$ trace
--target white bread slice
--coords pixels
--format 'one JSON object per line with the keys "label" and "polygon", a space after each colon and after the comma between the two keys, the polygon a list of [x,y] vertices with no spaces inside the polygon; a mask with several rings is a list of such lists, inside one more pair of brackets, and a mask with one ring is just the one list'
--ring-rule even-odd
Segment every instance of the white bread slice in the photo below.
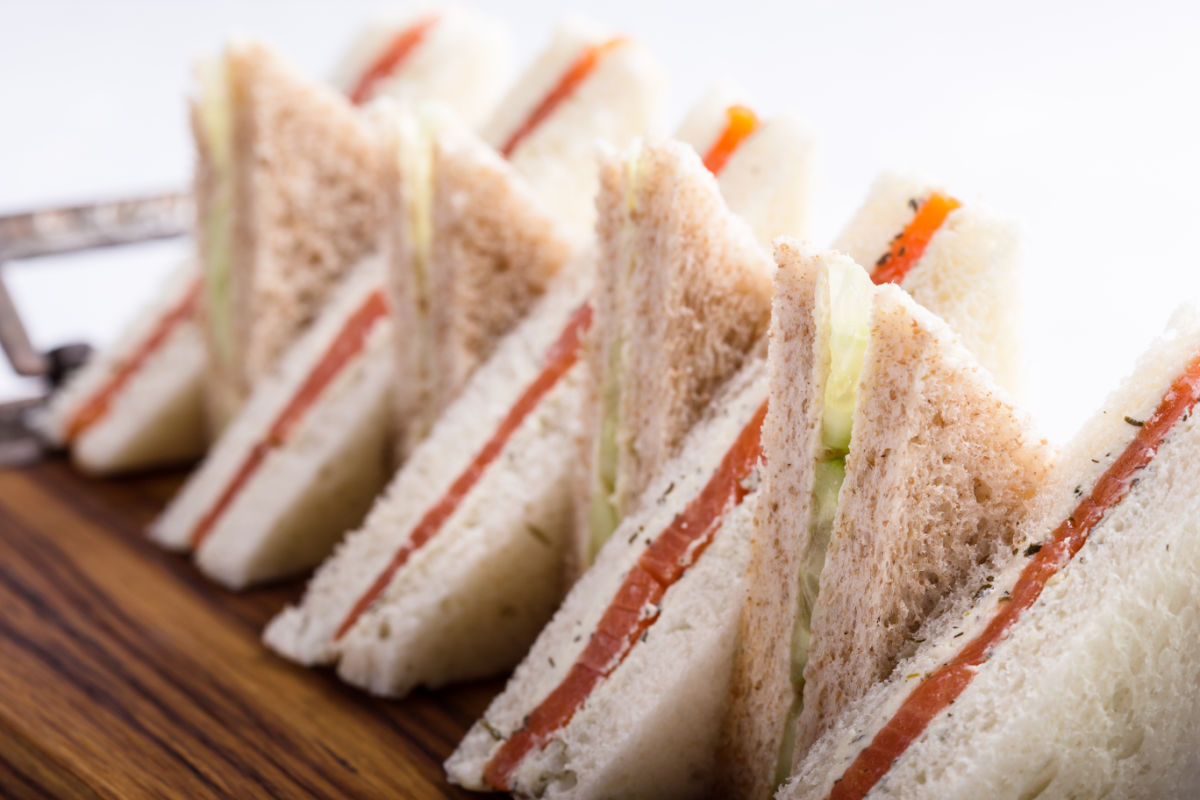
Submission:
{"label": "white bread slice", "polygon": [[369,100],[387,97],[403,105],[415,108],[429,102],[444,104],[472,128],[481,123],[493,109],[512,71],[511,36],[502,23],[471,8],[463,6],[413,8],[401,16],[381,17],[368,22],[347,49],[333,72],[332,84],[345,95],[355,90],[363,76],[388,49],[398,35],[429,19],[435,20],[393,73],[378,81],[370,92]]}
{"label": "white bread slice", "polygon": [[[392,374],[390,323],[385,318],[370,329],[362,351],[350,358],[303,416],[285,443],[274,445],[205,537],[196,554],[199,566],[211,577],[232,589],[296,573],[319,563],[346,529],[358,523],[389,475],[391,459],[390,393]],[[298,392],[353,315],[373,292],[382,292],[382,268],[378,257],[371,257],[351,274],[319,319],[286,353],[276,372],[264,380],[201,465],[150,530],[152,538],[171,549],[189,549],[194,530],[224,492],[252,451],[263,443],[276,420]]]}
{"label": "white bread slice", "polygon": [[[71,459],[80,470],[93,475],[112,475],[188,462],[202,456],[207,443],[201,384],[204,372],[205,355],[201,332],[193,316],[173,322],[170,332],[114,396],[106,413],[79,434],[71,446]],[[112,345],[98,352],[53,396],[38,426],[47,438],[57,446],[66,446],[70,426],[83,405],[106,387],[121,366],[137,355],[149,338],[153,337],[163,319],[182,306],[198,280],[194,265],[189,261],[172,272],[160,290],[123,331]]]}
{"label": "white bread slice", "polygon": [[[223,54],[231,143],[228,175],[212,162],[213,150],[203,119],[204,97],[196,99],[192,109],[197,144],[198,231],[205,232],[211,223],[206,214],[231,214],[231,256],[227,278],[206,269],[206,321],[219,325],[226,315],[211,304],[228,304],[229,331],[207,328],[212,374],[207,382],[217,426],[223,425],[289,342],[312,320],[342,275],[376,247],[380,221],[378,144],[366,120],[336,90],[303,77],[266,45],[251,42],[232,42]],[[198,237],[201,263],[211,265],[205,234]],[[224,182],[231,188],[227,207],[215,198]],[[225,291],[217,285],[228,280]]]}
{"label": "white bread slice", "polygon": [[403,458],[427,435],[434,421],[460,391],[471,374],[489,356],[497,343],[529,310],[573,252],[573,240],[533,190],[506,160],[460,125],[444,118],[422,119],[403,115],[390,126],[392,137],[386,189],[387,219],[384,240],[397,343],[397,390],[398,450]]}
{"label": "white bread slice", "polygon": [[[584,407],[585,429],[576,500],[578,527],[573,561],[576,569],[585,569],[595,544],[589,515],[595,494],[605,493],[617,519],[634,511],[650,479],[676,452],[681,440],[711,402],[716,391],[760,345],[769,320],[772,262],[746,223],[726,207],[714,177],[704,167],[695,151],[677,141],[642,143],[623,155],[609,154],[602,159],[598,230],[600,254],[594,304],[596,322],[587,346],[589,388]],[[606,438],[615,437],[614,485],[602,487],[601,446]]]}
{"label": "white bread slice", "polygon": [[[665,94],[666,77],[663,69],[644,46],[632,39],[604,54],[576,89],[559,104],[552,114],[522,139],[508,159],[529,182],[535,192],[577,236],[589,236],[595,219],[596,147],[598,141],[622,148],[635,136],[654,131]],[[533,61],[501,101],[483,131],[483,138],[499,151],[534,112],[585,50],[612,37],[598,25],[573,19],[559,26],[547,48]]]}
{"label": "white bread slice", "polygon": [[[1021,254],[1017,225],[975,202],[967,202],[948,217],[901,285],[920,303],[944,319],[1002,386],[1014,393],[1020,392],[1022,369],[1015,332],[1018,328]],[[908,223],[915,213],[913,203],[919,203],[939,188],[926,179],[886,172],[877,178],[862,206],[832,244],[870,271],[888,250],[891,241]]]}
{"label": "white bread slice", "polygon": [[[728,512],[711,545],[664,595],[658,619],[615,671],[598,685],[580,709],[543,749],[530,754],[514,773],[512,790],[522,796],[589,798],[620,797],[704,797],[710,789],[717,729],[725,709],[755,496],[753,492],[736,508]],[[627,572],[650,543],[699,492],[766,397],[762,360],[752,360],[725,386],[705,419],[691,431],[679,455],[654,478],[641,511],[627,518],[601,551],[593,567],[577,582],[509,682],[445,764],[451,781],[474,790],[487,789],[482,772],[504,739],[522,726],[526,717],[563,679],[580,654]]]}
{"label": "white bread slice", "polygon": [[[812,189],[816,173],[817,149],[815,135],[810,127],[793,114],[786,113],[760,120],[758,128],[737,147],[717,176],[722,195],[727,205],[750,225],[761,244],[769,250],[775,238],[782,235],[804,238],[807,232]],[[733,84],[721,80],[711,86],[689,111],[676,131],[675,138],[692,145],[703,159],[728,126],[727,110],[734,105],[747,106],[746,94]]]}
{"label": "white bread slice", "polygon": [[[1045,442],[1029,433],[1027,421],[945,324],[893,285],[874,288],[869,337],[859,385],[845,472],[814,608],[795,747],[800,753],[854,700],[891,673],[897,662],[914,648],[912,638],[928,616],[978,589],[1000,553],[1008,554],[1047,472],[1051,452]],[[770,798],[786,720],[795,696],[791,681],[792,636],[803,570],[810,544],[814,467],[821,450],[820,423],[830,359],[828,339],[829,297],[827,270],[834,261],[858,269],[846,255],[812,250],[792,240],[781,239],[776,252],[778,267],[770,349],[770,404],[764,427],[765,469],[755,536],[729,722],[723,737],[724,791],[735,796]]]}
{"label": "white bread slice", "polygon": [[[1178,424],[1121,503],[1106,514],[1080,550],[1017,623],[947,712],[938,715],[877,785],[871,797],[1043,797],[1191,798],[1200,784],[1200,539],[1195,533],[1200,522],[1200,432],[1195,414]],[[1132,373],[1068,445],[1038,501],[1009,568],[995,573],[994,588],[977,603],[963,603],[932,623],[920,636],[928,640],[913,658],[901,664],[890,681],[876,687],[817,742],[779,797],[820,799],[914,686],[983,627],[1026,562],[1025,543],[1038,543],[1066,518],[1138,432],[1126,419],[1146,420],[1186,364],[1200,352],[1200,316],[1190,309],[1175,315],[1165,336],[1148,348]]]}
{"label": "white bread slice", "polygon": [[562,593],[561,567],[568,513],[566,477],[575,452],[582,366],[577,362],[518,427],[497,458],[431,541],[420,547],[394,577],[384,594],[339,642],[334,633],[425,514],[467,468],[545,364],[546,354],[590,290],[593,256],[586,251],[564,271],[530,315],[501,341],[491,359],[479,369],[397,474],[360,529],[350,534],[313,578],[300,604],[285,610],[271,622],[263,636],[268,646],[287,657],[308,665],[342,661],[339,670],[344,678],[378,693],[403,694],[418,683],[432,686],[501,671],[515,663],[554,609]]}

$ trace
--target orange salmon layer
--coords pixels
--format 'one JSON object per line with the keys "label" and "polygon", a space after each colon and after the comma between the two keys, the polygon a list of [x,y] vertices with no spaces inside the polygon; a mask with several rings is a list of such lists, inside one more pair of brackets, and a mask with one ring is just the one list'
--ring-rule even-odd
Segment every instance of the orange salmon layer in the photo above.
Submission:
{"label": "orange salmon layer", "polygon": [[375,290],[345,323],[338,335],[274,422],[264,438],[254,446],[217,500],[196,526],[190,538],[192,547],[196,549],[204,540],[222,515],[272,450],[285,444],[301,420],[350,361],[362,352],[368,336],[376,324],[386,319],[388,312],[387,303],[382,290]]}
{"label": "orange salmon layer", "polygon": [[484,780],[495,789],[507,790],[512,773],[530,752],[543,746],[552,733],[567,725],[599,682],[614,672],[659,617],[659,605],[666,592],[700,558],[720,528],[727,513],[740,504],[750,490],[745,481],[761,458],[761,428],[766,409],[765,403],[758,408],[703,489],[649,545],[626,576],[585,648],[560,684],[529,714],[524,725],[502,744],[484,769]]}
{"label": "orange salmon layer", "polygon": [[732,105],[726,109],[727,123],[721,134],[703,157],[703,165],[715,175],[719,174],[728,160],[743,142],[747,138],[757,130],[760,125],[759,119],[751,109],[741,105]]}
{"label": "orange salmon layer", "polygon": [[361,105],[369,99],[379,84],[395,73],[403,63],[423,40],[427,32],[439,19],[435,16],[429,16],[398,32],[379,56],[366,70],[348,94],[349,101],[355,105]]}
{"label": "orange salmon layer", "polygon": [[592,324],[592,310],[590,304],[584,304],[574,314],[559,338],[548,351],[542,371],[526,389],[473,460],[415,526],[404,544],[395,554],[367,591],[360,597],[336,631],[334,640],[340,640],[382,593],[397,572],[415,552],[435,536],[496,458],[524,420],[578,360],[582,346],[582,338]]}
{"label": "orange salmon layer", "polygon": [[1140,427],[1132,441],[1096,482],[1091,492],[1043,542],[1027,551],[1031,556],[1010,593],[1011,599],[1003,602],[984,630],[915,687],[892,718],[885,724],[834,785],[828,800],[860,800],[871,790],[928,725],[964,691],[1010,629],[1037,600],[1047,584],[1077,554],[1106,513],[1123,500],[1137,480],[1138,473],[1147,467],[1174,426],[1188,415],[1200,397],[1200,354],[1196,355],[1168,389],[1154,413]]}
{"label": "orange salmon layer", "polygon": [[929,243],[951,212],[960,207],[961,203],[956,199],[935,191],[917,209],[914,217],[900,234],[894,238],[888,251],[877,261],[870,278],[875,284],[902,283],[911,269],[923,255]]}
{"label": "orange salmon layer", "polygon": [[134,351],[129,358],[120,364],[109,379],[79,407],[68,424],[65,438],[67,444],[73,444],[82,433],[107,415],[116,396],[127,385],[130,380],[165,343],[180,323],[192,318],[198,303],[201,285],[197,281],[187,292],[180,302],[159,319],[149,334]]}
{"label": "orange salmon layer", "polygon": [[522,124],[512,134],[500,149],[500,154],[509,159],[520,142],[548,117],[552,114],[559,105],[572,94],[592,72],[604,55],[627,42],[624,37],[617,37],[588,47],[581,53],[551,90],[534,109]]}

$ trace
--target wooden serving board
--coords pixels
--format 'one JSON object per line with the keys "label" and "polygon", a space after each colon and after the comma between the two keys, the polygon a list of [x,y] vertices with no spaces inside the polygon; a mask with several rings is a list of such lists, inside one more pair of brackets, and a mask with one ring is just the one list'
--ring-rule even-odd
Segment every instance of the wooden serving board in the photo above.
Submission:
{"label": "wooden serving board", "polygon": [[260,630],[279,609],[299,596],[303,581],[235,595],[209,583],[184,557],[163,552],[146,540],[143,531],[178,486],[181,474],[101,482],[80,477],[58,459],[28,469],[0,471],[0,782],[0,797],[137,798],[145,797],[412,798],[471,797],[446,783],[441,764],[502,684],[499,679],[433,693],[419,692],[401,702],[376,699],[340,683],[331,672],[302,669],[271,654],[259,641]]}

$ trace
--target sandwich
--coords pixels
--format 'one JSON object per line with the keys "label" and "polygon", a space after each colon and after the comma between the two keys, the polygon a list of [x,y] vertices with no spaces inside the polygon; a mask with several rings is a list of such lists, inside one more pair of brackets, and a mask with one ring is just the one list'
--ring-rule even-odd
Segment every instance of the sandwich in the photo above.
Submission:
{"label": "sandwich", "polygon": [[857,697],[895,668],[927,616],[975,591],[999,553],[1008,552],[1050,461],[1047,445],[1029,433],[1003,391],[942,322],[893,285],[874,288],[869,274],[844,254],[819,253],[791,243],[780,244],[770,355],[770,400],[763,430],[764,466],[730,695],[731,705],[721,739],[719,785],[727,796],[768,799],[789,773],[794,758]]}
{"label": "sandwich", "polygon": [[[460,396],[435,423],[429,438],[419,445],[360,529],[349,536],[313,579],[301,603],[277,616],[264,635],[269,646],[287,657],[308,665],[336,663],[341,677],[379,694],[402,695],[418,684],[433,686],[507,670],[519,659],[560,600],[568,578],[563,565],[573,518],[570,485],[580,431],[580,405],[586,374],[581,360],[594,313],[588,298],[595,281],[595,252],[589,247],[556,280],[547,295],[473,376]],[[685,205],[691,210],[676,219],[707,224],[731,239],[711,256],[739,257],[740,268],[760,270],[763,256],[749,228],[723,207],[715,182],[684,145],[661,144],[632,150],[641,175],[678,167],[684,174],[672,183],[681,195],[660,192],[638,199],[642,203]],[[602,160],[598,236],[602,241],[624,237],[631,168],[624,160],[611,155]],[[777,151],[781,162],[807,157],[811,147],[806,136]],[[715,234],[676,251],[677,271],[720,235]],[[654,218],[660,223],[670,217],[664,210]]]}
{"label": "sandwich", "polygon": [[585,434],[576,504],[581,531],[574,537],[570,568],[580,574],[619,523],[634,507],[650,479],[673,456],[684,435],[711,404],[717,389],[761,346],[769,319],[772,261],[745,224],[724,222],[724,202],[696,153],[683,146],[647,146],[618,167],[627,202],[613,206],[616,217],[605,221],[614,233],[600,237],[597,289],[594,296],[595,332],[585,347],[588,381],[583,409]]}
{"label": "sandwich", "polygon": [[195,550],[198,566],[212,578],[234,589],[304,571],[325,556],[344,530],[358,523],[392,470],[391,403],[393,340],[379,256],[366,259],[346,278],[317,322],[308,328],[254,392],[206,458],[148,532],[157,543],[174,550]]}
{"label": "sandwich", "polygon": [[1010,548],[973,594],[953,604],[919,631],[917,651],[832,723],[800,761],[779,798],[933,797],[1074,797],[1193,798],[1200,784],[1200,703],[1195,690],[1200,680],[1200,536],[1200,468],[1195,455],[1200,436],[1193,413],[1200,394],[1200,318],[1191,309],[1179,312],[1125,380],[1067,446]]}
{"label": "sandwich", "polygon": [[[370,121],[334,88],[309,81],[263,44],[236,41],[200,71],[201,85],[191,111],[197,149],[196,184],[198,254],[203,268],[202,316],[210,368],[205,384],[215,429],[227,423],[260,377],[268,372],[285,347],[314,319],[342,276],[377,248],[383,211],[378,192],[383,155]],[[454,109],[459,100],[473,110],[504,65],[490,25],[457,14],[419,19],[397,41],[419,29],[420,37],[396,59],[386,59],[386,72],[369,91],[408,97],[437,92],[439,101]],[[435,80],[443,63],[454,73],[454,79]],[[476,86],[469,78],[477,73],[486,76],[486,84]],[[463,67],[474,58],[483,63]]]}
{"label": "sandwich", "polygon": [[[956,511],[972,517],[975,546],[984,553],[993,537],[1012,544],[1010,512],[1027,502],[1045,472],[1045,445],[1027,435],[1021,419],[944,324],[895,287],[873,287],[863,270],[842,256],[817,256],[788,240],[781,242],[768,363],[752,359],[719,390],[716,401],[685,439],[678,455],[652,480],[638,510],[625,517],[505,687],[446,763],[451,779],[469,788],[505,790],[524,797],[704,796],[713,790],[722,724],[730,710],[730,691],[745,585],[761,579],[746,573],[758,524],[774,518],[784,500],[805,525],[812,503],[801,492],[775,498],[763,471],[810,459],[814,450],[770,452],[782,435],[810,440],[824,436],[824,417],[850,414],[854,432],[835,518],[848,520],[901,506],[895,487],[911,486],[937,495],[925,478],[947,479],[967,507]],[[968,438],[997,447],[998,455],[982,460],[968,450],[906,445],[919,418],[939,416],[947,441]],[[923,522],[926,538],[963,535],[939,510]],[[882,457],[874,448],[885,442],[915,451],[907,458]],[[855,376],[856,402],[829,388]],[[851,570],[849,578],[868,590],[874,576]],[[820,414],[821,401],[833,395],[832,413]],[[831,548],[826,569],[841,563]],[[782,646],[790,652],[791,625]],[[935,375],[957,391],[929,380]],[[908,402],[893,405],[893,392]]]}
{"label": "sandwich", "polygon": [[197,247],[203,270],[202,317],[209,362],[205,383],[213,426],[218,431],[229,422],[258,379],[269,371],[282,350],[314,317],[336,283],[347,270],[375,249],[382,212],[377,197],[380,159],[377,142],[366,119],[332,88],[308,80],[263,44],[235,41],[201,72],[201,89],[193,104],[192,117],[196,146]]}
{"label": "sandwich", "polygon": [[[510,163],[446,114],[423,108],[410,113],[384,103],[372,109],[385,155],[380,188],[389,214],[383,227],[385,271],[372,261],[341,301],[330,303],[314,327],[325,332],[302,338],[287,356],[288,370],[265,378],[206,461],[151,529],[151,536],[169,548],[195,549],[198,566],[217,581],[235,589],[302,571],[320,562],[344,533],[358,524],[394,470],[379,453],[398,439],[402,459],[425,434],[421,422],[452,401],[463,382],[543,292],[577,247],[535,186]],[[625,113],[611,107],[610,132],[635,131],[648,124],[635,104]],[[586,189],[590,174],[567,162],[555,177]],[[657,72],[624,87],[624,97],[658,90]],[[375,311],[368,336],[359,317],[366,303]],[[294,421],[286,436],[278,432],[275,420],[281,413]],[[577,128],[574,135],[591,140],[595,130]],[[345,337],[359,344],[351,351],[342,346]],[[337,351],[341,360],[331,364],[326,353]],[[561,126],[555,114],[543,124]],[[418,391],[431,383],[436,391]]]}
{"label": "sandwich", "polygon": [[[202,275],[222,275],[220,263],[199,269],[192,264],[181,266],[110,348],[101,352],[53,399],[41,425],[50,442],[70,448],[76,465],[91,474],[110,474],[190,462],[203,455],[210,439],[204,408],[205,386],[213,386],[200,311],[204,293]],[[333,83],[355,103],[386,95],[407,103],[434,96],[467,118],[475,121],[496,99],[507,61],[507,37],[495,24],[474,13],[455,8],[388,23],[374,23],[346,53]],[[233,158],[244,164],[258,152],[292,160],[301,157],[308,122],[295,127],[283,107],[259,114],[274,93],[319,118],[322,104],[338,105],[265,52],[259,53],[260,69],[239,68],[238,103],[231,98],[233,80],[219,64],[209,70],[209,85],[193,109],[198,136],[198,247],[219,260],[228,258],[231,247],[259,242],[257,222],[248,219],[238,242],[229,241],[234,211]],[[278,165],[249,165],[236,171],[253,180],[238,190],[237,208],[261,214],[262,238],[277,244],[260,252],[282,254],[287,243],[306,235],[310,218],[324,214],[294,181],[306,179],[295,164],[282,176]],[[278,222],[276,202],[294,209],[300,223],[293,232]],[[231,143],[235,118],[241,120],[242,139],[236,149]],[[341,152],[339,138],[328,143],[333,152]],[[327,131],[313,125],[312,136],[323,137]],[[318,139],[307,152],[323,147]],[[213,286],[212,295],[222,295],[222,288]]]}
{"label": "sandwich", "polygon": [[688,111],[676,130],[675,139],[692,145],[700,156],[705,168],[718,177],[722,196],[729,207],[750,226],[758,241],[769,251],[775,238],[782,235],[804,238],[808,231],[818,152],[816,136],[810,127],[794,113],[785,111],[763,118],[753,110],[747,92],[731,82],[722,79],[709,87]]}
{"label": "sandwich", "polygon": [[[581,186],[596,186],[596,144],[599,140],[620,148],[632,137],[652,130],[663,101],[666,81],[664,71],[645,47],[626,36],[616,36],[587,20],[572,19],[559,26],[550,43],[527,68],[523,76],[503,98],[481,130],[482,138],[512,163],[515,169],[542,192],[547,204],[581,239],[590,236],[595,217],[594,192],[580,191]],[[563,181],[557,175],[565,169],[580,176],[578,183]],[[579,131],[591,131],[591,137],[578,136]]]}
{"label": "sandwich", "polygon": [[[387,196],[388,224],[385,231],[390,295],[394,304],[399,374],[396,402],[401,458],[407,455],[513,325],[527,313],[572,251],[581,245],[580,231],[591,231],[596,180],[595,150],[598,140],[619,148],[654,126],[665,84],[662,69],[640,43],[580,24],[561,25],[546,48],[501,100],[481,139],[432,115],[399,129]],[[586,199],[584,208],[562,201],[566,197]]]}
{"label": "sandwich", "polygon": [[510,76],[511,50],[510,35],[503,25],[465,6],[433,6],[404,15],[375,18],[366,24],[343,54],[332,74],[332,85],[353,104],[362,106],[385,96],[403,107],[418,108],[431,102],[448,105],[467,126],[474,127],[482,123],[493,110]]}
{"label": "sandwich", "polygon": [[58,447],[69,448],[75,466],[92,475],[109,475],[190,462],[202,455],[207,444],[202,395],[205,349],[195,315],[200,293],[199,277],[189,261],[174,270],[154,297],[113,343],[96,354],[52,396],[39,425],[45,437]]}
{"label": "sandwich", "polygon": [[740,597],[746,560],[746,531],[752,524],[765,378],[762,361],[754,359],[722,387],[708,415],[690,432],[678,454],[652,482],[640,511],[626,518],[587,572],[577,581],[499,695],[445,763],[449,781],[469,789],[510,791],[516,796],[563,797],[700,797],[711,784],[715,734],[725,703],[725,690],[738,615],[728,607]]}
{"label": "sandwich", "polygon": [[960,200],[938,184],[923,178],[888,171],[877,178],[859,209],[831,245],[868,269],[876,283],[896,283],[947,322],[1002,387],[1015,394],[1021,389],[1020,355],[1013,331],[1018,328],[1020,283],[1020,243],[1017,225],[977,202]]}

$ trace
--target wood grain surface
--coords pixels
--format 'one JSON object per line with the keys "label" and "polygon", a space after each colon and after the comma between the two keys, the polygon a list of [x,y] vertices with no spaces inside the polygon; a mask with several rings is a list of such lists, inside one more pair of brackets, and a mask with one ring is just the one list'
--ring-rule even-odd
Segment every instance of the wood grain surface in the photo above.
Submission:
{"label": "wood grain surface", "polygon": [[142,532],[180,483],[181,475],[105,481],[83,479],[59,460],[0,475],[0,797],[131,798],[151,797],[406,798],[471,797],[446,783],[441,764],[502,684],[500,679],[432,693],[419,692],[401,702],[376,699],[340,683],[331,672],[305,670],[274,656],[261,645],[258,634],[272,615],[302,592],[303,581],[235,595],[207,582],[184,557],[163,552],[148,542]]}

